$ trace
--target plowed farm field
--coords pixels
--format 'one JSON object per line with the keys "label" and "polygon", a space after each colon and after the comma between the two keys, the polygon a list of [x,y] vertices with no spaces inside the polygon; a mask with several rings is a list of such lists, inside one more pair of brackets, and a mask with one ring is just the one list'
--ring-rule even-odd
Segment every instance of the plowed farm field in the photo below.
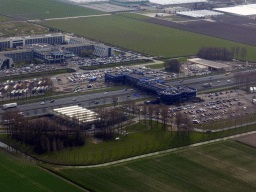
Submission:
{"label": "plowed farm field", "polygon": [[209,21],[205,20],[201,20],[185,22],[174,22],[161,19],[153,18],[142,20],[152,23],[183,30],[211,36],[220,38],[237,42],[249,45],[256,46],[256,21],[250,19],[238,17],[222,17]]}

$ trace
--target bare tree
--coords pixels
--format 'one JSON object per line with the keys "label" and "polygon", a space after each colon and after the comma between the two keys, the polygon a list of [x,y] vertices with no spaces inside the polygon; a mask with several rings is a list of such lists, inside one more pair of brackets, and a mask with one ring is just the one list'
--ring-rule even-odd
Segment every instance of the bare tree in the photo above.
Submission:
{"label": "bare tree", "polygon": [[242,47],[240,55],[243,60],[247,57],[247,49],[244,47]]}
{"label": "bare tree", "polygon": [[147,111],[148,107],[144,102],[143,107],[144,121],[145,126],[146,125],[146,121],[147,113],[148,109]]}
{"label": "bare tree", "polygon": [[236,47],[235,53],[237,60],[239,56],[240,47]]}
{"label": "bare tree", "polygon": [[183,121],[183,117],[181,113],[179,112],[177,112],[176,115],[176,119],[177,133],[177,134],[179,138],[182,127]]}
{"label": "bare tree", "polygon": [[233,59],[235,57],[235,53],[236,49],[235,47],[231,47],[231,52]]}
{"label": "bare tree", "polygon": [[154,111],[156,116],[157,126],[157,130],[158,128],[159,118],[160,110],[158,106],[154,109],[156,110]]}
{"label": "bare tree", "polygon": [[164,132],[165,130],[168,118],[168,107],[165,105],[164,104],[161,108],[161,113],[163,124],[162,123],[163,127]]}
{"label": "bare tree", "polygon": [[148,111],[151,125],[151,129],[152,129],[152,125],[153,121],[152,122],[154,111],[154,106],[151,104],[149,104],[148,107]]}

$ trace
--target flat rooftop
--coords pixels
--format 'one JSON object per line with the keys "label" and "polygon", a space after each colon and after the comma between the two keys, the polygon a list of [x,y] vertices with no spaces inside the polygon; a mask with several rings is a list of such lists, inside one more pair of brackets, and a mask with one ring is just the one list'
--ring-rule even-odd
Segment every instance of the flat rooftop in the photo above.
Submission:
{"label": "flat rooftop", "polygon": [[71,121],[76,121],[79,123],[90,123],[100,119],[99,117],[98,119],[98,114],[90,110],[76,105],[77,106],[72,106],[60,108],[53,109],[52,112],[54,115],[59,116],[63,118],[67,118]]}
{"label": "flat rooftop", "polygon": [[127,75],[138,79],[144,79],[149,77],[143,76],[145,75],[134,73],[129,74]]}
{"label": "flat rooftop", "polygon": [[256,15],[256,4],[248,4],[246,5],[239,5],[231,7],[217,8],[214,9],[214,10],[227,13],[239,15],[245,16]]}
{"label": "flat rooftop", "polygon": [[228,65],[217,62],[212,61],[199,58],[191,58],[193,59],[188,59],[189,62],[200,64],[205,66],[217,69],[226,69],[230,67]]}
{"label": "flat rooftop", "polygon": [[197,18],[201,18],[208,17],[217,16],[224,15],[224,13],[216,12],[218,11],[202,10],[197,10],[193,11],[186,11],[178,12],[175,14],[189,17]]}
{"label": "flat rooftop", "polygon": [[31,50],[29,49],[17,49],[17,50],[3,51],[0,52],[0,54],[4,55],[7,54],[21,53],[27,52],[31,52]]}
{"label": "flat rooftop", "polygon": [[14,37],[4,38],[0,38],[0,41],[6,41],[17,40],[26,39],[41,38],[48,37],[52,37],[65,36],[61,33],[54,33],[50,34],[42,34],[38,35],[24,36]]}
{"label": "flat rooftop", "polygon": [[75,44],[71,44],[61,45],[61,47],[67,48],[74,47],[78,47],[87,46],[94,45],[96,44],[88,43],[84,42],[86,43]]}
{"label": "flat rooftop", "polygon": [[173,5],[177,4],[175,5],[181,4],[194,3],[207,2],[207,0],[150,0],[150,3],[154,3],[162,5],[169,5],[173,4]]}

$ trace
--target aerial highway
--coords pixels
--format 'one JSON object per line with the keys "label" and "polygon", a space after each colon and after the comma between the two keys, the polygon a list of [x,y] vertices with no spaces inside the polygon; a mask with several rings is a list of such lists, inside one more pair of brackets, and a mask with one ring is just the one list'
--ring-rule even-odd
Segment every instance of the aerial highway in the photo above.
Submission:
{"label": "aerial highway", "polygon": [[[130,89],[124,89],[106,92],[95,93],[68,97],[56,99],[53,101],[50,99],[43,101],[29,103],[21,105],[18,104],[17,108],[19,111],[24,112],[25,116],[44,115],[48,110],[56,108],[74,105],[79,105],[83,107],[91,107],[108,104],[112,104],[114,99],[113,97],[119,98],[119,102],[125,102],[123,101],[133,100],[152,97],[152,96],[138,89],[134,89],[132,92]],[[193,87],[199,90],[205,90],[209,89],[214,88],[229,86],[233,85],[234,81],[233,78],[234,74],[233,73],[228,76],[221,74],[209,76],[199,76],[195,78],[190,78],[186,79],[182,82],[179,80],[168,82],[165,83],[175,87],[178,86],[188,86]],[[212,87],[201,87],[206,82],[212,83]],[[1,108],[0,110],[0,114],[5,111]],[[132,94],[137,93],[137,98]],[[230,80],[230,83],[227,83],[227,80]]]}
{"label": "aerial highway", "polygon": [[[24,112],[25,116],[43,115],[44,114],[49,110],[51,109],[75,105],[79,105],[83,107],[91,107],[108,104],[112,104],[114,99],[119,99],[119,102],[121,102],[138,99],[147,98],[151,97],[151,96],[144,93],[139,90],[134,89],[133,91],[128,90],[121,89],[123,90],[120,90],[105,92],[89,94],[76,96],[61,98],[53,100],[48,100],[30,103],[25,104],[21,105],[18,104],[17,109],[22,112]],[[1,113],[5,112],[4,111],[1,107],[0,112]],[[135,94],[133,93],[137,93],[137,97],[133,95]]]}

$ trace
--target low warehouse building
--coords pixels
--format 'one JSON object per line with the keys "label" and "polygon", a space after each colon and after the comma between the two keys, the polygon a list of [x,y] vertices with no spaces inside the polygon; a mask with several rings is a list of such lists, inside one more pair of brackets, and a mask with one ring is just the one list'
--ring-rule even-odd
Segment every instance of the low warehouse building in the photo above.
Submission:
{"label": "low warehouse building", "polygon": [[221,16],[225,14],[219,12],[207,10],[195,10],[193,11],[186,11],[178,12],[175,14],[182,16],[194,18],[208,18],[212,17]]}
{"label": "low warehouse building", "polygon": [[193,63],[198,64],[205,66],[207,66],[210,70],[221,71],[225,71],[230,69],[230,67],[228,65],[218,62],[207,60],[199,58],[191,58],[193,59],[188,59],[188,61]]}
{"label": "low warehouse building", "polygon": [[68,120],[73,123],[76,123],[80,125],[88,125],[93,124],[100,119],[98,116],[98,114],[88,109],[82,107],[76,106],[68,106],[70,107],[65,107],[61,108],[53,109],[50,113],[61,118]]}

